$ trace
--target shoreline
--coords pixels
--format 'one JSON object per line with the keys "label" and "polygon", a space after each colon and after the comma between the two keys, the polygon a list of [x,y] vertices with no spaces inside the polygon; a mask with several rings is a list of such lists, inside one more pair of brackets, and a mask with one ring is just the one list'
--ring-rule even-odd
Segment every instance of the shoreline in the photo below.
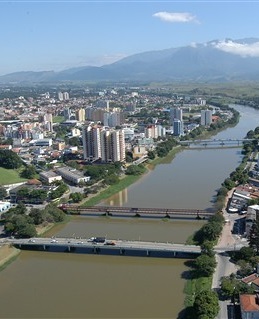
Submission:
{"label": "shoreline", "polygon": [[0,271],[4,270],[7,266],[13,262],[19,255],[21,251],[18,249],[7,244],[3,244],[5,245],[0,246]]}

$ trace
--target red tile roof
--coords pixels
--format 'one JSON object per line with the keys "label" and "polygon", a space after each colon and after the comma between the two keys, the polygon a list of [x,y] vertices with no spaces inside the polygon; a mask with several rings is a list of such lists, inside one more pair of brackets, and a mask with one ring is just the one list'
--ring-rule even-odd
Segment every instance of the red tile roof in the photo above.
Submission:
{"label": "red tile roof", "polygon": [[247,311],[245,312],[254,311],[258,311],[259,313],[259,306],[256,302],[256,295],[252,294],[243,294],[241,295],[240,296],[240,301],[241,311]]}
{"label": "red tile roof", "polygon": [[252,282],[258,278],[258,276],[255,272],[254,274],[252,274],[242,279],[242,283],[243,282],[247,284],[251,283]]}

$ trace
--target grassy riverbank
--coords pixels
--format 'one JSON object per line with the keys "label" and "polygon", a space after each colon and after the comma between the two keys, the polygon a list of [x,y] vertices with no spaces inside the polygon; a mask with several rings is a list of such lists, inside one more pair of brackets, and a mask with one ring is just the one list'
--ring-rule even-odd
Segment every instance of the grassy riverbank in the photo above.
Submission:
{"label": "grassy riverbank", "polygon": [[20,250],[7,244],[5,244],[0,247],[0,271],[2,271],[4,269],[16,259],[20,253]]}
{"label": "grassy riverbank", "polygon": [[212,285],[212,276],[210,277],[206,277],[192,278],[192,275],[190,271],[190,278],[188,278],[186,284],[184,288],[184,293],[186,296],[184,304],[186,308],[192,306],[194,302],[196,294],[201,291],[206,290],[210,290]]}

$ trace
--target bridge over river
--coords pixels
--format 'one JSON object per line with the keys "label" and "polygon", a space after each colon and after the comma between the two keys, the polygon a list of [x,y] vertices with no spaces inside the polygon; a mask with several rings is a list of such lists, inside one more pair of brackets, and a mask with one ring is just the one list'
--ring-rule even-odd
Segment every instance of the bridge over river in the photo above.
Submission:
{"label": "bridge over river", "polygon": [[78,253],[83,254],[97,254],[112,255],[135,256],[147,256],[165,258],[192,258],[200,255],[202,249],[198,246],[169,243],[140,241],[116,240],[110,240],[104,239],[100,242],[97,242],[92,239],[64,238],[31,238],[29,239],[8,239],[7,242],[20,249],[29,250],[35,250],[53,252]]}
{"label": "bridge over river", "polygon": [[184,140],[180,141],[180,144],[184,146],[188,146],[192,148],[192,147],[197,148],[197,147],[208,148],[212,147],[213,148],[219,147],[223,148],[230,147],[242,147],[244,143],[247,143],[252,141],[255,139],[250,139],[246,138],[240,139],[228,138],[230,139],[214,139],[194,140]]}
{"label": "bridge over river", "polygon": [[212,211],[203,210],[195,209],[188,209],[166,208],[149,208],[129,207],[107,206],[91,206],[85,207],[73,204],[63,204],[58,207],[67,213],[83,215],[104,215],[118,217],[157,217],[185,219],[206,219],[212,216],[215,213]]}
{"label": "bridge over river", "polygon": [[[52,252],[74,253],[83,254],[97,254],[112,255],[152,257],[169,258],[195,258],[201,254],[201,246],[180,244],[165,242],[135,241],[123,240],[119,239],[115,240],[111,240],[101,237],[94,237],[90,239],[74,238],[36,238],[24,239],[11,239],[9,238],[5,240],[5,244],[11,244],[17,248],[27,250],[32,250]],[[230,246],[215,248],[215,253],[221,254],[230,251],[238,250],[246,244],[241,244],[237,245],[235,244]]]}

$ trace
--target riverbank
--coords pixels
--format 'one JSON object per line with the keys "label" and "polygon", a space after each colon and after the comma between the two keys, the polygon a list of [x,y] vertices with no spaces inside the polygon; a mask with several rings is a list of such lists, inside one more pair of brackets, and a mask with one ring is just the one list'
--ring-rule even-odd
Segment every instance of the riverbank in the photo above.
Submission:
{"label": "riverbank", "polygon": [[149,161],[145,166],[146,169],[144,174],[138,175],[126,175],[121,178],[118,184],[112,185],[100,190],[97,194],[92,194],[85,199],[81,202],[80,206],[94,206],[100,203],[104,200],[121,191],[127,188],[131,185],[135,183],[147,175],[150,171],[154,170],[155,166],[162,163],[170,163],[178,152],[179,153],[180,152],[185,148],[181,146],[177,146],[171,150],[166,157],[157,157],[153,160],[149,160]]}
{"label": "riverbank", "polygon": [[4,269],[5,268],[17,258],[20,253],[20,250],[13,247],[9,245],[5,244],[4,243],[1,247],[0,245],[0,271]]}

